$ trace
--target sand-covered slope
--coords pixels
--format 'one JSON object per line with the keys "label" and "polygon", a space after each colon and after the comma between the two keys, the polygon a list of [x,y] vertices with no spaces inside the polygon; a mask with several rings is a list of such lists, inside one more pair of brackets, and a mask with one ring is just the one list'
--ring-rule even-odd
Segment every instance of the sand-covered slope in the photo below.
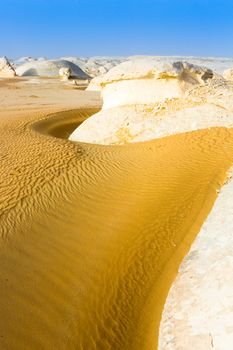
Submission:
{"label": "sand-covered slope", "polygon": [[[107,144],[125,144],[131,142],[151,140],[163,136],[182,133],[192,130],[205,129],[213,130],[217,126],[224,126],[225,131],[230,135],[233,127],[233,99],[232,70],[228,70],[224,75],[225,79],[209,70],[179,63],[184,70],[175,75],[170,67],[165,74],[160,68],[158,75],[153,69],[148,71],[148,67],[145,63],[140,67],[143,60],[132,63],[128,62],[117,67],[104,76],[97,84],[101,87],[104,100],[103,110],[82,124],[71,136],[71,139]],[[233,262],[232,257],[232,231],[233,227],[232,208],[233,182],[229,181],[222,189],[218,198],[208,218],[202,227],[190,251],[181,265],[179,272],[166,301],[160,328],[159,350],[230,350],[233,344],[232,317],[233,304],[232,295],[233,290],[232,277]],[[185,237],[183,243],[185,247],[189,244]],[[203,153],[207,152],[204,146]],[[212,143],[211,148],[216,148]],[[156,79],[156,84],[152,81]]]}
{"label": "sand-covered slope", "polygon": [[[190,242],[208,213],[216,196],[216,191],[224,180],[226,171],[233,160],[233,135],[223,128],[217,128],[173,136],[147,143],[130,144],[124,147],[111,147],[69,142],[51,133],[57,123],[65,132],[69,124],[89,115],[90,111],[83,109],[38,118],[38,111],[34,109],[34,114],[17,112],[14,104],[14,113],[8,113],[6,118],[1,119],[0,178],[1,231],[0,264],[1,277],[0,320],[0,348],[13,350],[24,349],[49,349],[68,350],[72,349],[105,350],[141,350],[156,349],[159,322],[166,293],[184,252],[174,256],[184,237]],[[87,97],[94,93],[77,92],[76,103],[88,103]],[[64,89],[63,108],[68,106],[67,93]],[[36,107],[49,102],[42,95]],[[161,281],[161,272],[168,278]],[[172,269],[167,268],[172,259]]]}
{"label": "sand-covered slope", "polygon": [[16,72],[18,76],[30,76],[53,77],[58,77],[59,75],[59,70],[62,68],[69,68],[71,71],[71,75],[76,78],[81,79],[90,79],[89,75],[84,72],[79,66],[71,62],[64,60],[45,60],[37,61],[33,60],[18,66],[16,69]]}
{"label": "sand-covered slope", "polygon": [[[160,319],[167,292],[175,276],[180,263],[211,209],[219,189],[225,180],[227,170],[233,162],[233,131],[224,127],[215,127],[132,144],[125,142],[124,146],[107,146],[68,141],[68,136],[82,121],[97,109],[84,108],[102,104],[98,93],[78,90],[65,85],[57,79],[34,77],[17,77],[13,79],[0,80],[0,231],[0,349],[67,350],[73,349],[94,350],[156,350]],[[195,89],[189,90],[191,102],[185,97],[169,99],[167,104],[158,103],[160,118],[171,116],[171,123],[175,127],[171,113],[183,112],[187,108],[207,105],[204,119],[208,117],[209,105],[213,106],[212,119],[221,126],[220,112],[231,109],[231,91],[223,80],[216,76],[210,84],[195,81]],[[220,317],[204,327],[205,335],[201,329],[186,327],[186,320],[172,322],[176,328],[176,341],[179,346],[186,342],[186,350],[193,340],[193,329],[198,333],[195,338],[202,344],[214,344],[217,350],[218,339],[224,339],[224,347],[227,342],[223,335],[230,337],[231,297],[219,301],[215,296],[213,311],[225,309],[227,318]],[[205,269],[210,282],[212,270],[220,286],[230,274],[214,273],[215,264],[204,264],[201,259],[201,268],[198,264],[193,274]],[[166,314],[162,344],[164,350],[168,350],[168,341],[172,339],[169,329],[173,308],[169,308],[171,314]],[[230,233],[221,242],[214,238],[211,243],[214,252],[214,242],[227,254],[231,246]],[[185,302],[189,309],[193,306],[193,315],[200,315],[190,301],[200,300],[187,292]],[[199,247],[211,261],[220,261],[204,244]],[[184,127],[188,130],[199,114],[192,111]],[[198,290],[199,276],[194,286],[190,284],[193,293]],[[142,105],[134,106],[140,119]],[[121,112],[127,107],[132,116],[132,106],[118,107]],[[182,318],[185,310],[177,299]],[[205,336],[209,330],[216,330],[216,335]],[[220,224],[227,224],[227,219],[219,216]],[[151,113],[150,107],[146,106],[145,113]],[[161,134],[167,132],[165,122]],[[191,254],[188,265],[194,260]],[[211,294],[216,286],[211,284]],[[99,123],[100,131],[105,123]]]}
{"label": "sand-covered slope", "polygon": [[112,69],[102,77],[95,78],[93,82],[101,87],[104,102],[102,111],[93,116],[76,129],[70,137],[73,141],[77,140],[103,144],[121,144],[127,142],[134,142],[143,141],[180,132],[199,129],[217,125],[231,126],[233,119],[233,104],[232,100],[233,90],[223,77],[206,68],[193,65],[185,62],[159,63],[153,58],[127,61]]}

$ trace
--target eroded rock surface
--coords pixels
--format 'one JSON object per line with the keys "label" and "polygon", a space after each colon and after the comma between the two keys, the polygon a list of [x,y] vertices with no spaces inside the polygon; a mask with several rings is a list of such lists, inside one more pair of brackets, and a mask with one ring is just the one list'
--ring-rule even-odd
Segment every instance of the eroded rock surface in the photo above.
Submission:
{"label": "eroded rock surface", "polygon": [[62,79],[63,80],[68,80],[71,76],[72,72],[70,68],[68,67],[62,67],[61,69],[60,67],[59,74],[59,75]]}
{"label": "eroded rock surface", "polygon": [[18,76],[30,76],[59,77],[59,73],[60,69],[68,69],[71,73],[72,76],[78,79],[89,79],[90,77],[77,65],[71,62],[64,60],[43,60],[41,61],[30,61],[21,65],[16,68],[16,72]]}
{"label": "eroded rock surface", "polygon": [[233,219],[232,215],[233,209],[233,180],[223,187],[213,208],[202,228],[190,251],[184,260],[180,267],[178,275],[170,291],[164,308],[160,331],[159,350],[231,350],[233,342],[233,328],[232,324],[233,316],[233,280],[232,276],[233,266]]}
{"label": "eroded rock surface", "polygon": [[6,57],[2,57],[1,59],[0,57],[0,77],[6,78],[10,78],[16,76],[16,73],[13,67]]}
{"label": "eroded rock surface", "polygon": [[232,69],[228,69],[225,71],[224,71],[223,75],[226,80],[233,81],[233,67]]}
{"label": "eroded rock surface", "polygon": [[83,141],[104,144],[120,144],[128,142],[144,141],[172,134],[219,125],[231,126],[233,122],[233,108],[232,97],[233,91],[222,76],[215,73],[210,69],[185,62],[162,63],[153,58],[148,59],[138,59],[127,61],[112,69],[104,76],[93,79],[88,90],[97,90],[101,88],[104,103],[101,111],[87,120],[73,132],[69,139],[76,141]]}

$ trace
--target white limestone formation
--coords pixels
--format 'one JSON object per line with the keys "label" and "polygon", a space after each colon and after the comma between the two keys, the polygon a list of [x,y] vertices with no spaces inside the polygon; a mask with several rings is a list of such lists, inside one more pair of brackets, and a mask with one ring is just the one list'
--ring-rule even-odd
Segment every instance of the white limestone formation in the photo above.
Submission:
{"label": "white limestone formation", "polygon": [[[225,96],[223,101],[222,90],[230,96],[233,92],[228,90],[225,80],[220,76],[209,69],[184,62],[162,63],[152,58],[147,59],[135,59],[131,61],[127,61],[111,69],[105,76],[94,78],[87,90],[96,90],[101,89],[104,103],[101,111],[87,120],[71,134],[70,139],[74,141],[82,141],[103,144],[120,144],[128,142],[139,142],[180,132],[199,129],[216,125],[232,125],[231,102],[228,102],[229,110],[225,108]],[[215,105],[213,99],[218,100]],[[224,105],[224,109],[220,106]]]}
{"label": "white limestone formation", "polygon": [[67,81],[71,76],[72,72],[70,68],[68,67],[63,67],[59,69],[59,76],[63,79],[61,80]]}
{"label": "white limestone formation", "polygon": [[103,96],[104,102],[103,109],[111,108],[122,105],[135,104],[154,104],[166,98],[174,98],[183,97],[186,92],[198,84],[203,84],[209,79],[213,79],[213,73],[211,70],[190,64],[186,62],[159,63],[152,58],[150,59],[141,59],[132,61],[128,61],[121,64],[112,69],[105,75],[103,77],[101,84],[103,91]]}
{"label": "white limestone formation", "polygon": [[106,73],[113,67],[122,62],[126,60],[128,58],[122,58],[116,57],[118,58],[110,57],[93,57],[89,58],[81,57],[63,57],[62,59],[72,62],[76,64],[85,72],[91,77],[94,78],[98,76],[102,75]]}
{"label": "white limestone formation", "polygon": [[89,91],[101,91],[101,88],[102,76],[97,76],[91,80],[89,85],[88,86],[86,90]]}
{"label": "white limestone formation", "polygon": [[13,67],[9,61],[6,57],[2,57],[1,59],[0,57],[0,78],[11,78],[16,76],[16,73]]}
{"label": "white limestone formation", "polygon": [[88,79],[90,78],[80,67],[73,63],[65,60],[44,60],[40,61],[30,61],[24,64],[19,66],[16,68],[16,72],[18,76],[30,76],[53,77],[59,77],[59,70],[62,68],[67,68],[71,71],[71,75],[76,78],[79,79]]}
{"label": "white limestone formation", "polygon": [[233,340],[233,238],[232,232],[233,230],[233,203],[232,199],[233,193],[233,181],[229,181],[221,190],[212,210],[200,231],[188,254],[180,266],[178,275],[169,293],[165,306],[160,327],[159,350],[232,350]]}
{"label": "white limestone formation", "polygon": [[233,68],[229,69],[228,69],[224,71],[223,76],[226,80],[233,81]]}

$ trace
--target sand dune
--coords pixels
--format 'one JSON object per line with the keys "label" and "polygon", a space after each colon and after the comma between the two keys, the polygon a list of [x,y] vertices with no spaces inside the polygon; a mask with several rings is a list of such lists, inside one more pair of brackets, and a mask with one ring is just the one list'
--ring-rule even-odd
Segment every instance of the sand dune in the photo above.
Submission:
{"label": "sand dune", "polygon": [[[1,151],[1,179],[5,185],[1,189],[2,209],[1,222],[2,232],[0,257],[3,277],[1,281],[1,330],[3,335],[0,339],[2,348],[65,349],[141,349],[156,348],[156,333],[167,289],[176,271],[176,267],[188,248],[187,242],[191,241],[211,207],[216,195],[216,190],[225,178],[225,173],[232,161],[233,147],[231,132],[221,128],[179,135],[147,143],[122,147],[108,147],[74,143],[44,135],[58,119],[56,130],[69,129],[69,117],[73,125],[75,117],[74,113],[55,116],[38,123],[24,123],[20,118],[13,131],[9,120],[0,125],[5,130]],[[173,269],[168,270],[169,261],[178,246],[179,250],[172,261]],[[76,111],[76,124],[83,113]],[[186,240],[185,246],[179,245],[185,236]],[[160,280],[161,272],[165,272],[166,278]]]}

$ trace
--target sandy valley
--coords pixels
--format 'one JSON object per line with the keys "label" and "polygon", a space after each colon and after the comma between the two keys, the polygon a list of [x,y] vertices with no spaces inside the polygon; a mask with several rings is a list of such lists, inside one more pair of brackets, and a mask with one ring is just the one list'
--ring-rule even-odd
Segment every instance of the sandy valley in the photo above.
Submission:
{"label": "sandy valley", "polygon": [[[233,108],[231,100],[233,93],[232,83],[224,79],[219,72],[208,75],[211,68],[198,68],[188,65],[172,67],[168,61],[169,75],[155,61],[137,66],[137,76],[133,67],[129,77],[130,60],[105,59],[103,69],[91,60],[82,61],[85,74],[96,76],[103,74],[93,89],[84,90],[88,82],[73,78],[62,79],[56,76],[20,76],[0,79],[0,218],[1,224],[0,247],[0,348],[4,350],[32,349],[133,350],[155,349],[166,350],[228,350],[233,336],[231,323],[232,295],[231,268],[233,264],[231,256],[231,207],[232,183],[229,171],[233,163]],[[142,80],[141,66],[149,68]],[[98,83],[102,83],[102,99]]]}

